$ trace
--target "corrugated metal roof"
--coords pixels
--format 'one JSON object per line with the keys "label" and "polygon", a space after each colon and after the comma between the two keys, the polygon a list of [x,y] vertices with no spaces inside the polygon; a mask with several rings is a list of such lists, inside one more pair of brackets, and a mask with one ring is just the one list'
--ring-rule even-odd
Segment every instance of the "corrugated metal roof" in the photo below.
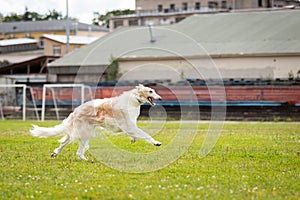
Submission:
{"label": "corrugated metal roof", "polygon": [[35,39],[25,38],[19,38],[15,39],[10,39],[4,40],[0,40],[0,46],[6,46],[15,45],[26,44],[37,43],[39,42]]}
{"label": "corrugated metal roof", "polygon": [[[4,34],[14,33],[18,33],[22,32],[26,33],[35,32],[41,32],[46,31],[44,32],[55,31],[59,31],[63,30],[63,32],[66,28],[66,20],[49,20],[45,21],[31,21],[11,22],[5,22],[0,24],[0,33],[6,33]],[[70,26],[71,30],[83,30],[87,31],[91,28],[91,31],[97,31],[108,32],[107,28],[97,26],[83,23],[74,21],[70,21]]]}
{"label": "corrugated metal roof", "polygon": [[[82,36],[75,36],[71,35],[70,37],[69,35],[69,43],[72,44],[89,44],[94,41],[98,39],[99,37]],[[66,35],[58,35],[48,34],[44,34],[43,37],[46,38],[62,43],[66,43]]]}
{"label": "corrugated metal roof", "polygon": [[131,27],[121,28],[101,38],[95,42],[61,58],[50,64],[51,67],[57,66],[106,65],[110,62],[111,55],[117,58],[159,57],[198,56],[204,56],[208,54],[211,56],[236,55],[281,54],[300,54],[300,10],[287,11],[276,11],[236,13],[209,14],[190,17],[175,25],[167,26],[154,27],[153,31],[156,42],[150,43],[149,27]]}

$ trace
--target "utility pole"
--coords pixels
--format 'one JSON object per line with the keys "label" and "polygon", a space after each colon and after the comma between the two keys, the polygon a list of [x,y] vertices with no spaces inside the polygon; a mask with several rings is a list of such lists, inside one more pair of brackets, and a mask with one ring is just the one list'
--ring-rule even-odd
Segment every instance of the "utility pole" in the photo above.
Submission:
{"label": "utility pole", "polygon": [[70,30],[69,15],[68,0],[66,0],[66,53],[67,55],[70,51],[70,44],[69,40],[70,34]]}
{"label": "utility pole", "polygon": [[236,9],[236,1],[234,0],[232,0],[232,10],[235,11]]}

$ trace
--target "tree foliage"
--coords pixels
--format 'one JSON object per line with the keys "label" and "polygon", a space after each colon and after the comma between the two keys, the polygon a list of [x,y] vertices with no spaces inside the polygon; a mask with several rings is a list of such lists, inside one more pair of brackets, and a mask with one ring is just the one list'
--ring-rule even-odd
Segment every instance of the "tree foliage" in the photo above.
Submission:
{"label": "tree foliage", "polygon": [[116,10],[110,11],[105,14],[101,14],[98,12],[94,12],[93,24],[95,25],[104,26],[108,28],[109,28],[109,23],[110,17],[124,15],[134,14],[136,12],[133,10],[128,9],[124,10]]}
{"label": "tree foliage", "polygon": [[118,60],[112,57],[111,56],[110,63],[107,68],[106,71],[106,76],[108,81],[115,80],[117,80],[119,73],[119,69]]}
{"label": "tree foliage", "polygon": [[55,10],[55,9],[47,11],[49,12],[45,14],[41,14],[37,12],[28,11],[27,7],[26,9],[25,7],[25,11],[23,14],[11,13],[8,15],[4,16],[1,14],[0,13],[0,17],[2,16],[1,22],[6,22],[25,21],[33,21],[50,20],[60,20],[64,17],[62,17],[62,13]]}

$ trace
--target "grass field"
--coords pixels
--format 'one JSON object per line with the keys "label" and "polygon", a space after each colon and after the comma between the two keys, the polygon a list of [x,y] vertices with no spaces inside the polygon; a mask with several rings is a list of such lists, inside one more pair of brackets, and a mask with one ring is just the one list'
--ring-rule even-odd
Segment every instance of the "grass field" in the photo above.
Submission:
{"label": "grass field", "polygon": [[[198,153],[204,140],[208,124],[200,124],[197,134],[191,146],[183,156],[163,169],[147,173],[125,173],[108,167],[99,161],[91,162],[80,161],[76,156],[77,143],[67,146],[59,157],[54,159],[50,158],[50,154],[58,145],[57,138],[46,139],[32,138],[28,132],[33,122],[11,121],[1,121],[0,126],[0,170],[0,199],[134,199],[279,199],[300,199],[300,124],[286,123],[249,123],[225,124],[221,135],[217,143],[210,153],[205,158],[199,158]],[[157,148],[141,141],[131,145],[127,137],[119,135],[108,138],[115,144],[129,151],[138,152],[154,152]],[[170,141],[170,137],[176,130],[179,125],[175,122],[168,122],[164,126],[162,131],[153,137],[159,140],[165,145]],[[58,122],[46,122],[42,125],[49,126]],[[87,158],[93,158],[92,152],[87,152]],[[140,122],[140,127],[147,126],[147,122]]]}

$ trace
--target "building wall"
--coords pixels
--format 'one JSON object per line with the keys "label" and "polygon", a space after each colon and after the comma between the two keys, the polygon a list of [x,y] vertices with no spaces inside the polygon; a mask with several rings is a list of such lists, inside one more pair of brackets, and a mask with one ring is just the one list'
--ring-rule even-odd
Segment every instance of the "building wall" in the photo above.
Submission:
{"label": "building wall", "polygon": [[37,32],[23,33],[25,32],[21,33],[17,33],[9,34],[8,33],[3,35],[4,34],[1,34],[2,39],[4,35],[5,40],[6,39],[19,38],[31,38],[35,39],[39,41],[38,43],[38,47],[41,48],[43,48],[43,40],[41,39],[44,34],[56,34],[60,35],[65,34],[65,31],[58,31],[52,32],[53,31],[49,32]]}
{"label": "building wall", "polygon": [[[185,18],[194,14],[201,14],[215,12],[221,12],[228,11],[232,9],[246,9],[267,8],[272,6],[272,0],[253,0],[249,1],[241,0],[166,0],[162,1],[158,0],[136,0],[136,16],[119,16],[111,18],[110,23],[110,30],[112,31],[118,27],[123,26],[132,26],[153,24],[154,25],[164,25],[176,23],[180,21]],[[200,9],[195,5],[200,2]],[[161,6],[161,10],[159,10],[159,5]],[[173,7],[170,5],[174,5],[174,9],[170,7]],[[188,8],[184,8],[185,5]]]}
{"label": "building wall", "polygon": [[[45,38],[44,41],[44,55],[51,56],[62,56],[66,54],[66,44],[65,44],[55,41],[48,39]],[[82,44],[70,44],[70,52],[71,52],[83,46]],[[58,55],[54,55],[53,49],[55,46],[60,47],[60,54]]]}
{"label": "building wall", "polygon": [[296,78],[297,73],[300,69],[299,62],[300,64],[300,56],[271,56],[257,57],[243,57],[221,58],[204,58],[181,60],[182,59],[162,60],[155,60],[135,61],[121,60],[119,63],[119,70],[122,75],[120,80],[145,80],[168,79],[175,83],[185,78],[212,79],[220,77],[227,79],[233,78],[238,79],[244,78],[247,79],[274,79],[278,78],[283,79],[287,79],[291,71]]}
{"label": "building wall", "polygon": [[1,35],[1,39],[6,38],[4,39],[20,38],[33,38],[38,40],[45,34],[56,34],[61,35],[65,34],[65,31],[52,31],[50,32],[35,32],[25,33],[27,32],[17,33],[10,34],[8,33],[4,34],[4,38],[3,35],[2,33]]}
{"label": "building wall", "polygon": [[[39,42],[39,44],[38,44],[40,48],[43,48],[44,44],[44,41],[40,38],[42,38],[44,34],[64,35],[67,33],[64,31],[52,31],[50,32],[40,32],[22,33],[14,33],[13,35],[7,34],[5,34],[5,39],[16,38],[33,38],[38,40]],[[77,31],[77,35],[80,36],[88,36],[97,37],[101,37],[107,34],[107,32],[91,31]],[[73,34],[71,32],[70,35],[74,35],[74,31]],[[4,37],[2,36],[4,35],[0,34],[2,38]],[[73,48],[78,48],[78,46],[76,46]],[[14,36],[12,37],[9,36]],[[48,54],[48,51],[47,52]]]}
{"label": "building wall", "polygon": [[227,8],[244,9],[254,8],[258,8],[259,6],[259,1],[261,1],[262,8],[263,7],[267,7],[268,5],[268,1],[272,2],[270,1],[272,0],[253,0],[249,1],[241,0],[163,0],[165,1],[157,0],[136,0],[136,9],[140,8],[143,10],[156,10],[158,9],[158,5],[162,5],[164,9],[169,9],[171,4],[175,4],[175,9],[177,9],[181,10],[183,7],[183,3],[187,3],[188,5],[187,7],[190,9],[195,9],[195,7],[196,3],[200,3],[201,8],[208,7],[213,2],[217,4],[217,8],[222,8],[222,3],[223,5],[225,1],[226,2]]}
{"label": "building wall", "polygon": [[12,45],[4,46],[0,46],[0,54],[10,53],[14,52],[27,51],[37,50],[38,48],[38,47],[37,43],[29,43],[25,44]]}
{"label": "building wall", "polygon": [[[144,17],[141,18],[141,25],[150,25],[148,24],[157,25],[168,25],[172,24],[177,23],[182,20],[191,15],[191,14],[186,13],[188,14],[177,14],[166,16],[162,16],[156,15]],[[138,24],[138,19],[135,17],[129,17],[127,18],[122,18],[110,20],[110,29],[113,30],[119,27],[124,26],[137,26]],[[135,24],[132,24],[133,21],[135,21]]]}

